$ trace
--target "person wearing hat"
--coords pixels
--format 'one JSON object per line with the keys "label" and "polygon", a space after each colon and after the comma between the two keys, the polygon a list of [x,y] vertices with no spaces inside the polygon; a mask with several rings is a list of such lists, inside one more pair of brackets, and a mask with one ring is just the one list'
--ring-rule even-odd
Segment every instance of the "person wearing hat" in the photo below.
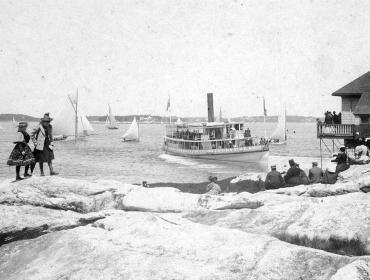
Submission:
{"label": "person wearing hat", "polygon": [[284,177],[285,182],[288,184],[293,186],[301,184],[300,183],[300,178],[301,170],[297,165],[293,159],[290,159],[289,162],[290,167]]}
{"label": "person wearing hat", "polygon": [[52,161],[54,159],[53,144],[52,131],[52,127],[50,123],[53,119],[49,117],[49,113],[45,113],[42,119],[40,119],[40,123],[37,129],[33,131],[31,136],[35,146],[34,155],[35,155],[35,159],[39,164],[41,176],[44,176],[43,163],[47,161],[50,171],[50,175],[57,175],[58,173],[53,170]]}
{"label": "person wearing hat", "polygon": [[335,162],[337,163],[335,172],[338,173],[346,170],[349,168],[349,164],[347,162],[348,157],[346,153],[346,149],[345,146],[342,145],[338,154],[337,154],[335,159],[331,160],[331,162]]}
{"label": "person wearing hat", "polygon": [[318,162],[312,162],[312,167],[313,168],[309,169],[309,180],[311,184],[318,183],[320,183],[321,179],[323,175],[322,169],[318,167]]}
{"label": "person wearing hat", "polygon": [[27,122],[20,122],[17,127],[18,127],[17,135],[13,142],[15,146],[12,151],[7,162],[8,165],[12,166],[16,166],[16,181],[24,179],[20,175],[20,170],[21,166],[26,166],[26,170],[24,176],[28,177],[32,176],[28,174],[28,167],[34,163],[35,159],[31,149],[28,144],[30,137],[26,130],[28,125]]}
{"label": "person wearing hat", "polygon": [[209,181],[211,182],[207,185],[206,190],[206,194],[217,195],[221,193],[221,189],[219,185],[217,183],[217,177],[215,176],[209,176]]}
{"label": "person wearing hat", "polygon": [[281,174],[281,173],[276,170],[276,165],[272,165],[271,167],[271,171],[267,174],[265,181],[265,188],[268,189],[277,189],[283,187],[285,184],[285,182]]}
{"label": "person wearing hat", "polygon": [[321,183],[324,184],[332,184],[336,183],[338,175],[337,171],[336,173],[336,168],[335,163],[331,162],[330,162],[325,171],[321,180]]}

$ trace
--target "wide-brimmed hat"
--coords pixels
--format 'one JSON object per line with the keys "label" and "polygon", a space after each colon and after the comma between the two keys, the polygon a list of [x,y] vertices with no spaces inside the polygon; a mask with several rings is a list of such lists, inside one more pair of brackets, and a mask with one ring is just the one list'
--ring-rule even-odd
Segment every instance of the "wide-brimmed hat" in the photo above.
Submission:
{"label": "wide-brimmed hat", "polygon": [[17,126],[19,128],[23,128],[28,126],[28,123],[26,122],[19,122]]}
{"label": "wide-brimmed hat", "polygon": [[52,118],[51,118],[49,113],[45,113],[43,117],[43,118],[40,119],[41,121],[50,122],[54,119]]}
{"label": "wide-brimmed hat", "polygon": [[288,161],[290,166],[292,166],[296,165],[295,161],[292,159],[291,159]]}

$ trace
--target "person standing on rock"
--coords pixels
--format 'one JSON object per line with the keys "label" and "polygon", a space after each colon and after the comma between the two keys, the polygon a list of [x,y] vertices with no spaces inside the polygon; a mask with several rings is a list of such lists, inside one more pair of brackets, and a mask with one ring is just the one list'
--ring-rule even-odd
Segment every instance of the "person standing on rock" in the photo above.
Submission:
{"label": "person standing on rock", "polygon": [[219,185],[217,183],[217,177],[215,176],[209,176],[209,181],[211,182],[207,185],[206,190],[206,194],[217,195],[221,193],[221,189]]}
{"label": "person standing on rock", "polygon": [[[14,141],[15,146],[12,151],[7,162],[8,165],[12,166],[16,166],[16,181],[24,179],[20,175],[20,170],[21,166],[29,166],[34,163],[35,159],[33,155],[32,151],[28,145],[30,138],[29,134],[26,131],[28,125],[27,122],[20,122],[18,125],[18,130],[16,138]],[[31,176],[27,173],[28,169],[27,167],[24,175],[26,178]]]}
{"label": "person standing on rock", "polygon": [[321,179],[323,175],[322,169],[318,167],[318,163],[316,162],[312,162],[312,167],[313,168],[309,169],[309,180],[311,184],[320,183]]}
{"label": "person standing on rock", "polygon": [[49,115],[49,113],[45,113],[43,118],[41,118],[40,123],[37,129],[33,132],[31,136],[35,146],[34,155],[35,155],[35,159],[39,164],[41,176],[44,176],[43,163],[47,161],[50,171],[50,175],[57,175],[58,173],[53,170],[52,161],[54,159],[53,144],[52,131],[52,127],[50,123],[52,120]]}
{"label": "person standing on rock", "polygon": [[277,189],[283,187],[285,184],[285,182],[281,174],[281,173],[276,170],[276,165],[272,165],[271,167],[271,171],[267,174],[265,181],[265,188],[268,189]]}

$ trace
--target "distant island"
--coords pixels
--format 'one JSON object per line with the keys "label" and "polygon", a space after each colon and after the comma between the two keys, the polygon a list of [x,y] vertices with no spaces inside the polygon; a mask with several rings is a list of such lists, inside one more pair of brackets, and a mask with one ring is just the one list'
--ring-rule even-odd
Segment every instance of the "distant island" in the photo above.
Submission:
{"label": "distant island", "polygon": [[[135,116],[140,122],[154,123],[169,122],[170,118],[162,116],[154,115],[128,115],[124,116],[114,116],[118,122],[131,122]],[[16,122],[23,121],[34,122],[40,119],[32,116],[21,114],[0,114],[0,122],[13,121],[13,117]],[[308,116],[287,116],[287,122],[296,122],[300,123],[315,122],[318,117]],[[264,116],[243,116],[241,117],[231,118],[231,121],[250,122],[264,122]],[[184,122],[204,122],[207,120],[206,117],[185,117],[180,119]],[[89,121],[101,122],[105,122],[107,116],[87,116]],[[266,122],[277,122],[278,116],[266,116]],[[171,116],[172,122],[176,122],[178,118],[177,116]],[[222,120],[227,121],[227,118]]]}

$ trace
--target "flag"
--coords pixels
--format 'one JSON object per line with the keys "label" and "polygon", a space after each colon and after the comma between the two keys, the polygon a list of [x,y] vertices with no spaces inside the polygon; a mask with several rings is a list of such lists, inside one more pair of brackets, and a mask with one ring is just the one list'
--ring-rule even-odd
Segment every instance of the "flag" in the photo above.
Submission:
{"label": "flag", "polygon": [[266,117],[267,116],[267,112],[265,104],[265,99],[263,96],[263,106],[264,116]]}
{"label": "flag", "polygon": [[69,99],[70,99],[71,103],[76,104],[78,103],[78,93],[76,90],[76,93],[68,95]]}
{"label": "flag", "polygon": [[166,111],[169,111],[170,107],[170,98],[169,96],[167,104]]}

